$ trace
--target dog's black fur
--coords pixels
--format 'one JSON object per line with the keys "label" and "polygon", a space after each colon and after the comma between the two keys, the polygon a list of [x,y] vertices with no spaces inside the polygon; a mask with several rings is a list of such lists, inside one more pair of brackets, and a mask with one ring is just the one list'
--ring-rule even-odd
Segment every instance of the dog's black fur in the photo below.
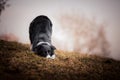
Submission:
{"label": "dog's black fur", "polygon": [[33,51],[39,55],[45,57],[48,55],[52,56],[53,54],[54,56],[54,50],[56,49],[51,43],[52,28],[52,24],[51,20],[46,16],[42,15],[37,17],[31,22],[29,29],[29,36],[32,47],[32,51]]}

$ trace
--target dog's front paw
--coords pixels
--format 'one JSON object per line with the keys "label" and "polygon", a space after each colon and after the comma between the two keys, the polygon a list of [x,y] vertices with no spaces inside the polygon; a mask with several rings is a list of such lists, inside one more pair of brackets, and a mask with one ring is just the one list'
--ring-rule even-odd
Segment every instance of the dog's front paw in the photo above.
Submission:
{"label": "dog's front paw", "polygon": [[51,56],[49,55],[47,55],[46,58],[51,58]]}
{"label": "dog's front paw", "polygon": [[46,58],[51,59],[55,59],[55,55],[49,56],[51,55],[47,55]]}
{"label": "dog's front paw", "polygon": [[55,57],[55,54],[51,56],[51,59],[55,59],[56,55]]}

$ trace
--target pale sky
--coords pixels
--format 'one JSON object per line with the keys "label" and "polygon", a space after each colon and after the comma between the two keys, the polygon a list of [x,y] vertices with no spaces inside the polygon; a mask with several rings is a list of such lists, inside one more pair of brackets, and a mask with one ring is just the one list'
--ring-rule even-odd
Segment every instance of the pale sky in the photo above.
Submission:
{"label": "pale sky", "polygon": [[6,8],[3,12],[1,16],[0,29],[0,34],[7,33],[13,33],[17,35],[20,39],[19,41],[24,43],[28,43],[29,41],[29,36],[28,31],[30,22],[37,16],[42,14],[46,15],[52,20],[53,24],[53,28],[54,32],[53,31],[53,36],[58,36],[55,33],[58,28],[59,25],[57,21],[57,17],[62,13],[76,13],[84,15],[88,17],[89,18],[95,17],[98,22],[104,22],[104,20],[107,24],[107,37],[112,47],[111,48],[112,54],[114,58],[119,59],[120,57],[120,46],[119,48],[120,42],[120,21],[120,0],[11,0],[8,2],[10,5],[10,7]]}

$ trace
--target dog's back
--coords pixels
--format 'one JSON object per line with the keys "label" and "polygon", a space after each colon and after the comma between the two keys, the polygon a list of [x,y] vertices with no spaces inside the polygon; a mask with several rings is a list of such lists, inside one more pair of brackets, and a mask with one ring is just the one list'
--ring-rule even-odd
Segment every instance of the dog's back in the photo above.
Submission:
{"label": "dog's back", "polygon": [[31,35],[29,35],[31,43],[31,44],[35,44],[33,46],[37,44],[37,42],[38,42],[42,41],[51,43],[52,28],[52,24],[48,17],[44,16],[39,16],[35,18],[31,23],[29,29],[29,34]]}

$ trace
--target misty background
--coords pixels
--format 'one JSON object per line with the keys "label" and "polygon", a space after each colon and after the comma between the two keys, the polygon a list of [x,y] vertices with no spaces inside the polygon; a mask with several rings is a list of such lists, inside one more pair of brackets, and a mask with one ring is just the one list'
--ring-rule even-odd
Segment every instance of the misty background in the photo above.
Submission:
{"label": "misty background", "polygon": [[120,26],[119,28],[120,22],[120,1],[118,0],[9,0],[7,3],[11,5],[5,9],[2,13],[0,17],[0,38],[3,39],[7,37],[8,41],[18,41],[24,43],[30,43],[29,40],[29,33],[28,33],[30,22],[36,17],[40,15],[44,15],[48,16],[51,20],[53,24],[53,25],[52,43],[57,47],[57,49],[69,51],[74,51],[83,53],[94,54],[99,54],[99,55],[111,57],[115,59],[119,59],[120,61],[120,47],[119,49],[120,41],[120,35],[119,37],[120,31]]}

